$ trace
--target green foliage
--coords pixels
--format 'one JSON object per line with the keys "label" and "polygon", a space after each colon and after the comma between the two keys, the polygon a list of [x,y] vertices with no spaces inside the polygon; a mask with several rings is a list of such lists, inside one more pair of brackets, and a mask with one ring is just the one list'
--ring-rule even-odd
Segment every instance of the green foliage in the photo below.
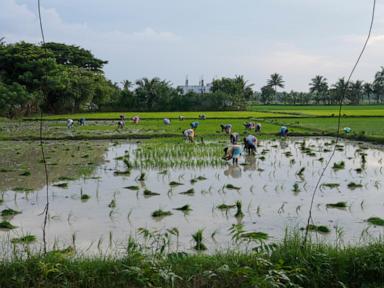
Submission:
{"label": "green foliage", "polygon": [[374,225],[379,226],[384,226],[384,219],[377,217],[369,217],[371,218],[367,219],[367,222]]}
{"label": "green foliage", "polygon": [[156,210],[152,213],[152,217],[157,218],[159,218],[173,215],[171,211],[164,211],[160,209],[157,210]]}
{"label": "green foliage", "polygon": [[0,222],[0,229],[4,229],[9,230],[16,228],[17,227],[13,225],[9,222],[7,221],[4,221]]}
{"label": "green foliage", "polygon": [[12,209],[6,209],[2,210],[0,215],[4,217],[11,216],[13,216],[21,213],[20,211],[16,211]]}
{"label": "green foliage", "polygon": [[197,233],[192,234],[192,237],[195,242],[195,244],[194,249],[198,251],[202,251],[207,250],[207,248],[203,242],[203,230],[201,229],[197,231],[195,232]]}
{"label": "green foliage", "polygon": [[347,202],[339,202],[335,203],[330,203],[326,204],[326,207],[329,208],[346,208],[347,206]]}
{"label": "green foliage", "polygon": [[29,244],[36,241],[36,236],[34,235],[29,234],[18,238],[13,238],[11,241],[11,243],[16,244]]}

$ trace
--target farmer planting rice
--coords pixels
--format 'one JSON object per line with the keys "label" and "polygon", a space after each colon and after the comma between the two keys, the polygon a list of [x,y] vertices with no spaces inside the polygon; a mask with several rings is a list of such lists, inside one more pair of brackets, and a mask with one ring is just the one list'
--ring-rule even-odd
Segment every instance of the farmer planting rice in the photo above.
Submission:
{"label": "farmer planting rice", "polygon": [[253,122],[246,122],[243,124],[246,129],[255,129],[256,124]]}
{"label": "farmer planting rice", "polygon": [[244,147],[248,154],[255,153],[256,151],[257,142],[257,138],[253,135],[249,135],[243,139],[244,143]]}
{"label": "farmer planting rice", "polygon": [[230,134],[232,130],[232,125],[230,124],[221,124],[220,126],[222,130],[221,131],[221,132],[225,132],[226,134]]}
{"label": "farmer planting rice", "polygon": [[67,119],[67,128],[70,129],[73,127],[74,121],[71,119]]}
{"label": "farmer planting rice", "polygon": [[261,133],[261,124],[259,123],[258,122],[255,126],[255,133]]}
{"label": "farmer planting rice", "polygon": [[192,129],[196,129],[199,125],[199,122],[195,121],[190,124],[190,125]]}
{"label": "farmer planting rice", "polygon": [[348,134],[351,133],[352,129],[350,127],[346,127],[343,129],[344,133]]}
{"label": "farmer planting rice", "polygon": [[286,137],[288,136],[288,132],[289,132],[287,127],[286,126],[282,126],[280,129],[280,136],[282,137]]}
{"label": "farmer planting rice", "polygon": [[79,124],[80,126],[84,126],[85,124],[85,118],[80,118],[79,120]]}
{"label": "farmer planting rice", "polygon": [[234,132],[235,133],[231,133],[230,138],[230,143],[233,144],[237,144],[239,140],[239,136],[240,137],[238,133]]}
{"label": "farmer planting rice", "polygon": [[171,124],[171,120],[169,118],[165,118],[164,117],[163,122],[165,125],[170,125]]}
{"label": "farmer planting rice", "polygon": [[180,121],[182,121],[186,118],[182,115],[180,115],[179,118]]}
{"label": "farmer planting rice", "polygon": [[124,128],[125,124],[125,121],[124,120],[120,120],[119,122],[118,120],[118,127],[116,128],[120,129]]}
{"label": "farmer planting rice", "polygon": [[119,117],[119,118],[121,121],[125,121],[125,117],[122,113]]}
{"label": "farmer planting rice", "polygon": [[195,133],[194,129],[190,129],[192,128],[188,129],[187,129],[183,131],[184,138],[187,142],[187,140],[192,143],[194,142],[194,139]]}
{"label": "farmer planting rice", "polygon": [[199,116],[199,120],[206,120],[206,115],[204,114],[200,115]]}
{"label": "farmer planting rice", "polygon": [[137,124],[141,121],[140,120],[139,116],[133,116],[131,119],[133,123],[133,124]]}
{"label": "farmer planting rice", "polygon": [[234,164],[238,164],[238,159],[241,155],[241,147],[240,145],[236,143],[237,144],[232,144],[231,146],[224,148],[225,156],[222,158],[228,161],[232,159],[232,163]]}

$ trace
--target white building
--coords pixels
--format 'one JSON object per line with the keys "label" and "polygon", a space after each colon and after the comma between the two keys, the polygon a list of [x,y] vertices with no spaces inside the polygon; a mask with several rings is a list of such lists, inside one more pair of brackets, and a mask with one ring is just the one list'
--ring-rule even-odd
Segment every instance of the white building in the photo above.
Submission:
{"label": "white building", "polygon": [[200,85],[189,85],[188,77],[185,82],[185,85],[181,86],[181,85],[176,88],[180,89],[184,95],[190,92],[197,93],[197,94],[210,93],[211,91],[212,83],[204,84],[204,80],[201,80],[199,84]]}

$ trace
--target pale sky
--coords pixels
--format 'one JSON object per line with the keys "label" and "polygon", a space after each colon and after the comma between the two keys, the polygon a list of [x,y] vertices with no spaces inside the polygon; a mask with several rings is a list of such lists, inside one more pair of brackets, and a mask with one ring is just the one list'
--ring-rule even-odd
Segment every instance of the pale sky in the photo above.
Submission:
{"label": "pale sky", "polygon": [[[110,61],[105,67],[106,76],[116,83],[126,79],[133,81],[143,77],[158,77],[171,81],[174,85],[183,84],[188,74],[190,84],[197,83],[202,76],[208,82],[215,77],[242,75],[258,89],[265,84],[269,75],[275,72],[282,74],[286,84],[285,90],[307,91],[309,80],[318,74],[323,75],[332,83],[348,74],[362,46],[369,27],[373,0],[188,0],[41,0],[46,40],[77,45],[92,51],[96,57]],[[37,13],[37,0],[0,0],[0,37],[4,37],[7,43],[23,40],[36,43],[41,42]],[[371,42],[353,79],[372,81],[375,72],[384,66],[384,0],[378,0],[377,15]]]}

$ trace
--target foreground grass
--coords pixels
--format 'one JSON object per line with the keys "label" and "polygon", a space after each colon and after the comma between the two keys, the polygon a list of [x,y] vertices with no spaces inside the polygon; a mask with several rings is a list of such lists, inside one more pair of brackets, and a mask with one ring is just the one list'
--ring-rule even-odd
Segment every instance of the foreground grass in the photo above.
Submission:
{"label": "foreground grass", "polygon": [[81,258],[66,256],[62,253],[52,252],[45,256],[30,256],[25,259],[18,258],[0,263],[0,287],[184,287],[328,287],[381,287],[384,280],[384,242],[379,242],[357,247],[338,247],[322,244],[309,243],[303,247],[299,238],[289,238],[275,246],[270,246],[266,249],[259,246],[258,252],[253,251],[245,252],[218,252],[212,255],[202,254],[173,253],[169,254],[147,254],[136,244],[130,243],[127,249],[120,258]]}

